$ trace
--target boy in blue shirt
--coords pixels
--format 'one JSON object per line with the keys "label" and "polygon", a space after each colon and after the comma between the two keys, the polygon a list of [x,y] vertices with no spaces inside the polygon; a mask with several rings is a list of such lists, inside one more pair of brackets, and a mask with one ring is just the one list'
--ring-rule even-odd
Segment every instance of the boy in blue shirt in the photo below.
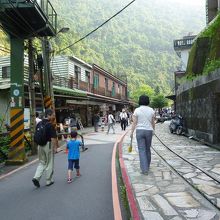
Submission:
{"label": "boy in blue shirt", "polygon": [[77,139],[77,133],[76,131],[72,131],[71,134],[71,141],[70,139],[67,143],[68,155],[68,183],[71,183],[72,181],[72,177],[73,165],[76,170],[77,174],[75,175],[78,177],[81,175],[80,172],[79,160],[80,156],[80,146],[82,146],[82,142],[78,140]]}

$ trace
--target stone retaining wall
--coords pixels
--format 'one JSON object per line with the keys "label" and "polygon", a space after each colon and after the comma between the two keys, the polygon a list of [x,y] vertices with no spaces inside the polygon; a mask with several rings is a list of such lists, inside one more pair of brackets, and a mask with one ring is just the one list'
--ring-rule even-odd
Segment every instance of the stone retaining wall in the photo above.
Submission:
{"label": "stone retaining wall", "polygon": [[202,76],[197,78],[197,79],[182,85],[178,87],[177,93],[176,106],[177,113],[182,115],[185,120],[185,125],[187,129],[187,134],[194,136],[199,139],[202,139],[207,142],[214,144],[220,144],[220,69],[219,69],[212,73],[207,76]]}

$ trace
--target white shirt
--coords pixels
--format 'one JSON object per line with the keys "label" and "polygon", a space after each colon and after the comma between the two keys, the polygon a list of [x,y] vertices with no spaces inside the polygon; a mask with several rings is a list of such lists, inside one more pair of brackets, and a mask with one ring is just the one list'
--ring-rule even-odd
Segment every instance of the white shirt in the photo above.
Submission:
{"label": "white shirt", "polygon": [[110,124],[114,122],[113,118],[114,120],[114,118],[112,114],[109,114],[108,117],[108,123]]}
{"label": "white shirt", "polygon": [[152,124],[152,120],[155,114],[154,110],[151,107],[147,106],[141,106],[137,108],[136,108],[134,112],[134,116],[138,117],[137,118],[137,124],[136,129],[151,130],[153,130]]}
{"label": "white shirt", "polygon": [[36,125],[41,121],[43,121],[41,119],[37,117],[36,120]]}
{"label": "white shirt", "polygon": [[120,115],[120,119],[124,118],[127,119],[127,113],[125,112],[121,112]]}

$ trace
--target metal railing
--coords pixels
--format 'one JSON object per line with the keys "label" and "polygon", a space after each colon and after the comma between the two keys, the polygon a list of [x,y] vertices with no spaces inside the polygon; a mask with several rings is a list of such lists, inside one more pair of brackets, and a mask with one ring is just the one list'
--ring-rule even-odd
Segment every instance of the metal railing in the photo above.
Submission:
{"label": "metal railing", "polygon": [[[77,89],[94,93],[95,94],[101,95],[103,96],[110,97],[118,99],[123,99],[127,98],[123,95],[116,92],[114,96],[111,91],[106,91],[106,89],[102,87],[96,88],[97,89],[93,88],[93,87],[93,84],[90,84],[90,87],[88,83],[81,81],[80,81],[79,85],[75,83],[75,78],[70,78],[54,75],[53,78],[53,85],[68,88],[73,89]],[[0,78],[0,85],[10,84],[10,78]],[[29,75],[27,71],[25,71],[24,74],[24,82],[27,86],[29,82]],[[34,84],[38,85],[38,81]],[[89,88],[92,88],[91,91],[89,91]]]}
{"label": "metal railing", "polygon": [[194,41],[195,37],[196,36],[194,36],[184,39],[182,39],[174,40],[174,49],[187,48],[191,48],[192,45]]}
{"label": "metal railing", "polygon": [[54,77],[53,75],[53,85],[60,86],[61,87],[70,88],[69,79],[68,78],[55,75]]}
{"label": "metal railing", "polygon": [[87,82],[81,81],[79,83],[79,89],[83,90],[84,91],[89,91],[89,86]]}
{"label": "metal railing", "polygon": [[49,0],[31,0],[27,1],[15,0],[8,1],[10,0],[0,0],[0,6],[3,5],[4,5],[7,7],[13,7],[11,6],[18,8],[24,8],[28,6],[26,5],[33,5],[33,7],[39,8],[44,14],[46,17],[46,18],[55,30],[56,32],[57,28],[57,14],[55,10]]}
{"label": "metal railing", "polygon": [[57,29],[57,14],[55,10],[49,0],[33,0],[39,5],[41,9],[45,14],[48,20],[54,28],[56,31]]}

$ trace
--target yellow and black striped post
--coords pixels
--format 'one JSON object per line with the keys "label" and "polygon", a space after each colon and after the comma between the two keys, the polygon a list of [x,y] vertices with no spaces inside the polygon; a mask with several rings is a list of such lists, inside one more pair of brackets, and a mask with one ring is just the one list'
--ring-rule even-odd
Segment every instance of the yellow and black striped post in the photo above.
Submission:
{"label": "yellow and black striped post", "polygon": [[10,126],[11,124],[10,130],[11,128],[10,136],[11,140],[10,145],[10,147],[7,164],[18,164],[23,163],[26,161],[26,157],[24,143],[24,110],[20,108],[14,108],[12,109],[11,110],[11,119]]}
{"label": "yellow and black striped post", "polygon": [[5,164],[15,165],[24,163],[26,160],[25,148],[24,143],[24,63],[23,59],[24,55],[24,40],[11,37],[10,42],[11,40],[11,68],[10,72],[11,76],[11,85],[10,92],[11,96],[10,121],[10,139],[11,137],[8,159]]}
{"label": "yellow and black striped post", "polygon": [[[44,99],[44,103],[45,109],[49,108],[54,110],[54,114],[55,112],[55,106],[53,102],[51,97],[49,96],[45,96]],[[53,125],[56,129],[56,118],[54,118],[54,120],[52,122]]]}
{"label": "yellow and black striped post", "polygon": [[45,96],[44,99],[44,103],[45,109],[50,108],[52,108],[52,100],[50,96]]}

